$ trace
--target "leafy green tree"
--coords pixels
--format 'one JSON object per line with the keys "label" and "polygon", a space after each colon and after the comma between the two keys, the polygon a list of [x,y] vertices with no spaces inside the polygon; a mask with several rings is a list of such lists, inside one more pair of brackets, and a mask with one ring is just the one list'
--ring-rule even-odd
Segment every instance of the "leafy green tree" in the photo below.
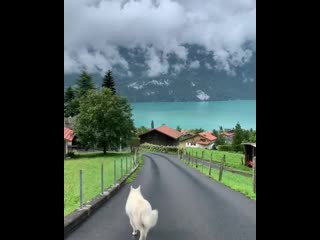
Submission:
{"label": "leafy green tree", "polygon": [[131,108],[126,98],[116,95],[108,88],[103,88],[99,91],[91,91],[86,94],[86,96],[80,99],[80,112],[76,118],[75,131],[78,137],[78,139],[83,145],[102,147],[105,155],[108,147],[113,146],[119,146],[120,140],[124,142],[128,141],[134,134],[134,126],[132,118]]}

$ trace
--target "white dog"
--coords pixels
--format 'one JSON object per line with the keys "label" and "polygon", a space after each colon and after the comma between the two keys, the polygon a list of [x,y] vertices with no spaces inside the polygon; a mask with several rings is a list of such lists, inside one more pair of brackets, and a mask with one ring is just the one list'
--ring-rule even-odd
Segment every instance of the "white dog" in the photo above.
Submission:
{"label": "white dog", "polygon": [[141,189],[140,185],[136,190],[131,185],[129,195],[127,200],[125,209],[130,221],[130,223],[133,229],[132,235],[136,235],[138,229],[140,233],[140,240],[146,240],[147,235],[150,229],[156,225],[158,218],[158,210],[153,210],[149,202],[141,195]]}

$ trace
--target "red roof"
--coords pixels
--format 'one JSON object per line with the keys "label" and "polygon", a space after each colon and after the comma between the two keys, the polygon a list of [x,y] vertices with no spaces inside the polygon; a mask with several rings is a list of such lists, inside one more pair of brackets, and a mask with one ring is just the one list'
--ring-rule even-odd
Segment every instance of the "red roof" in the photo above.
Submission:
{"label": "red roof", "polygon": [[209,145],[210,143],[211,142],[198,141],[197,143],[201,145]]}
{"label": "red roof", "polygon": [[202,132],[197,135],[199,135],[205,138],[210,141],[213,141],[217,139],[218,138],[213,135],[212,134],[210,131],[205,131],[207,132]]}
{"label": "red roof", "polygon": [[74,136],[74,131],[68,128],[64,127],[64,140],[72,142],[71,141],[73,140]]}
{"label": "red roof", "polygon": [[170,128],[165,125],[163,125],[155,129],[156,130],[175,139],[176,139],[183,135],[182,133],[174,129]]}

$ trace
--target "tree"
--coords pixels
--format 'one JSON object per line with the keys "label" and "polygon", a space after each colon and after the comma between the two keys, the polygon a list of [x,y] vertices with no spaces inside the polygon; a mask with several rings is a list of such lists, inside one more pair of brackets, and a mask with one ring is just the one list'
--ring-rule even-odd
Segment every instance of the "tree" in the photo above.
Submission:
{"label": "tree", "polygon": [[176,128],[176,130],[180,132],[182,130],[180,126],[178,125]]}
{"label": "tree", "polygon": [[200,128],[196,128],[198,129],[191,129],[190,132],[194,134],[197,134],[201,132],[204,132],[204,129]]}
{"label": "tree", "polygon": [[219,133],[217,130],[213,129],[212,134],[217,137],[218,137]]}
{"label": "tree", "polygon": [[250,135],[249,142],[254,142],[255,144],[256,140],[256,130],[252,131]]}
{"label": "tree", "polygon": [[105,75],[103,79],[102,87],[109,88],[113,93],[114,94],[116,93],[115,84],[112,76],[112,72],[109,70]]}
{"label": "tree", "polygon": [[72,87],[70,85],[66,90],[64,96],[64,102],[67,103],[68,103],[75,98],[75,93]]}
{"label": "tree", "polygon": [[249,130],[242,130],[243,139],[241,140],[244,142],[249,142],[250,140],[250,138],[251,134]]}
{"label": "tree", "polygon": [[154,129],[154,121],[152,119],[151,124],[151,129]]}
{"label": "tree", "polygon": [[223,127],[221,125],[219,128],[220,133],[221,132],[223,132]]}
{"label": "tree", "polygon": [[91,76],[89,74],[86,70],[83,70],[79,78],[76,83],[77,85],[77,97],[80,98],[86,95],[90,90],[94,90],[95,88],[94,83]]}
{"label": "tree", "polygon": [[76,94],[74,90],[70,85],[66,90],[64,94],[64,116],[67,117],[72,117],[78,114],[78,102],[76,98]]}
{"label": "tree", "polygon": [[89,91],[86,96],[80,99],[80,112],[76,119],[75,130],[79,140],[83,145],[102,147],[105,155],[108,147],[113,146],[119,146],[121,137],[123,142],[128,141],[134,135],[134,126],[132,118],[131,108],[126,98],[113,94],[111,90],[107,88],[103,88],[99,91]]}
{"label": "tree", "polygon": [[222,134],[218,134],[217,136],[216,134],[217,138],[215,141],[215,146],[224,145],[225,143],[225,139],[223,135]]}
{"label": "tree", "polygon": [[141,128],[136,128],[135,130],[136,136],[138,136],[148,131],[149,129],[144,126],[139,127]]}
{"label": "tree", "polygon": [[241,127],[239,122],[238,121],[235,127],[235,131],[232,144],[233,145],[233,149],[236,151],[240,151],[242,150],[242,146],[240,145],[243,141],[243,131]]}

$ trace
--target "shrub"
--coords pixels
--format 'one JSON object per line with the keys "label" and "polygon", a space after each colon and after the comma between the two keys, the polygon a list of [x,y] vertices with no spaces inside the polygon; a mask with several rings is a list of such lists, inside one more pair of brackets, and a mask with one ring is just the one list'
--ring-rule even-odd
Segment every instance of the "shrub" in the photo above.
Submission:
{"label": "shrub", "polygon": [[167,146],[157,145],[146,143],[140,145],[140,149],[144,151],[154,152],[171,153],[177,153],[178,151],[178,146]]}

